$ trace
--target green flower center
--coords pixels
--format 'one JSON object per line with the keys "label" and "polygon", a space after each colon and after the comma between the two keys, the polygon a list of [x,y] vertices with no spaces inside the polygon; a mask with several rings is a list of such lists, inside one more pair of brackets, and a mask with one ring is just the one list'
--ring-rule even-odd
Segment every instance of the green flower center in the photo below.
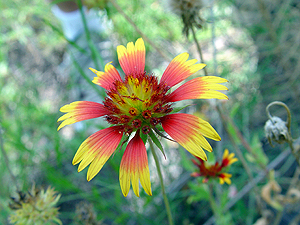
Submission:
{"label": "green flower center", "polygon": [[151,128],[156,126],[160,122],[160,118],[168,114],[173,110],[171,107],[171,103],[166,101],[167,91],[171,88],[163,84],[159,84],[157,79],[155,76],[144,73],[139,75],[132,75],[126,76],[124,82],[117,81],[114,83],[114,87],[107,92],[108,97],[104,100],[104,106],[112,113],[106,116],[106,120],[113,125],[120,125],[124,128],[124,132],[128,134],[139,129],[145,134],[149,132]]}

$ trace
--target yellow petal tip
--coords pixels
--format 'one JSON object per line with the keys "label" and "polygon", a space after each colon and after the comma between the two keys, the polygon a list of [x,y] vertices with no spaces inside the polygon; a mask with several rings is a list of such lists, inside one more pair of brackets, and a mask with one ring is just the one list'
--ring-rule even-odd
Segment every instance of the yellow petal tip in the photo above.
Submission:
{"label": "yellow petal tip", "polygon": [[96,74],[98,71],[96,69],[89,67],[90,70]]}
{"label": "yellow petal tip", "polygon": [[57,132],[58,131],[66,125],[59,124],[61,125],[57,128]]}

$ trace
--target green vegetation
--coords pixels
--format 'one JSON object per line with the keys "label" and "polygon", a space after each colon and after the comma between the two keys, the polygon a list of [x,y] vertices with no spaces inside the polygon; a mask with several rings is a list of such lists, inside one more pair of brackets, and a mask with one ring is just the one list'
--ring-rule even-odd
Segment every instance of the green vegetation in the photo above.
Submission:
{"label": "green vegetation", "polygon": [[[290,108],[292,118],[291,125],[292,135],[295,139],[300,134],[299,73],[300,48],[299,35],[299,3],[292,1],[287,2],[260,0],[255,2],[238,0],[215,1],[214,5],[203,5],[200,11],[203,21],[203,29],[195,29],[197,39],[201,47],[208,74],[220,76],[229,80],[227,93],[229,101],[188,100],[175,106],[186,112],[194,114],[210,122],[223,139],[219,143],[211,141],[214,153],[207,153],[209,163],[222,160],[223,153],[226,148],[239,159],[227,172],[232,174],[231,185],[220,185],[217,179],[202,184],[202,178],[189,176],[198,169],[191,162],[192,156],[176,143],[159,138],[152,133],[152,139],[158,147],[156,152],[160,161],[165,186],[175,224],[226,224],[253,224],[259,219],[268,221],[264,224],[278,224],[288,218],[287,224],[299,224],[297,205],[299,198],[299,166],[287,143],[272,148],[268,143],[264,133],[264,125],[268,118],[264,110],[271,101],[282,101]],[[81,122],[77,125],[68,126],[57,132],[57,119],[63,114],[58,111],[64,105],[80,99],[82,91],[88,90],[98,103],[103,100],[103,90],[94,84],[85,81],[94,75],[86,68],[104,60],[104,56],[92,34],[91,42],[84,47],[78,46],[78,42],[70,43],[63,37],[59,22],[51,12],[51,5],[42,0],[12,0],[0,2],[0,149],[0,181],[2,185],[0,193],[0,224],[9,224],[11,196],[18,197],[17,191],[29,191],[33,184],[46,190],[49,185],[61,195],[57,205],[59,209],[59,218],[63,224],[83,224],[80,215],[85,213],[104,224],[167,224],[167,215],[154,160],[148,149],[148,157],[153,195],[148,197],[142,189],[139,199],[130,190],[128,198],[123,197],[119,183],[119,167],[125,147],[116,151],[96,177],[90,182],[86,181],[87,169],[77,174],[77,166],[72,166],[72,160],[77,149],[86,138],[97,130],[107,127],[107,123],[102,119]],[[170,61],[178,54],[188,52],[191,58],[200,59],[192,33],[187,37],[182,33],[183,25],[180,17],[175,14],[167,1],[117,0],[121,11],[116,8],[115,1],[109,1],[101,14],[107,21],[108,26],[101,38],[111,44],[104,49],[112,54],[109,59],[119,70],[116,54],[116,46],[141,38],[141,31],[151,43],[144,38],[146,47],[146,70],[160,76]],[[286,112],[283,107],[271,107],[271,115],[286,119]],[[82,64],[80,56],[91,59],[91,65]],[[205,75],[202,70],[191,77]],[[124,17],[123,12],[130,18],[134,26]],[[294,151],[300,148],[294,140]]]}

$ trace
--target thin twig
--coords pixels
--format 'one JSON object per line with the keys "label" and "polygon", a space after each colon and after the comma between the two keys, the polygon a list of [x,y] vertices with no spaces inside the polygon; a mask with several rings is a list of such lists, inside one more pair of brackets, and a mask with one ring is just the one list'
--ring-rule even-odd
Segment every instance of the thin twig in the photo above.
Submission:
{"label": "thin twig", "polygon": [[270,13],[268,12],[264,3],[262,0],[256,0],[258,4],[259,8],[260,12],[261,10],[262,15],[266,22],[268,31],[269,31],[270,37],[271,38],[275,45],[277,45],[278,40],[277,39],[277,35],[272,23],[272,19]]}

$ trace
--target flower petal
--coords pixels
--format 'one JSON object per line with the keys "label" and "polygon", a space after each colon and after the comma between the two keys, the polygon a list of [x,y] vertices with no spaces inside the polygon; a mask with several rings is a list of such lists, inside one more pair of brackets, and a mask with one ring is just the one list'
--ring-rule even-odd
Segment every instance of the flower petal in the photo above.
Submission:
{"label": "flower petal", "polygon": [[123,134],[118,126],[114,126],[99,131],[93,134],[84,141],[79,148],[74,156],[72,164],[75,165],[79,163],[78,172],[82,171],[86,167],[90,164],[87,174],[87,180],[89,181],[98,173],[109,158],[116,149],[121,140]]}
{"label": "flower petal", "polygon": [[227,149],[225,149],[223,154],[223,158],[222,156],[223,160],[227,158],[229,154],[229,150]]}
{"label": "flower petal", "polygon": [[200,174],[202,173],[194,172],[190,174],[190,176],[195,177],[203,176]]}
{"label": "flower petal", "polygon": [[230,174],[226,173],[223,173],[219,174],[219,182],[222,186],[224,183],[225,182],[230,185],[231,184],[231,180],[229,179],[233,176]]}
{"label": "flower petal", "polygon": [[224,94],[215,90],[228,90],[226,86],[217,83],[223,83],[228,81],[226,79],[214,76],[204,76],[206,77],[201,77],[193,79],[185,83],[179,87],[168,96],[168,101],[173,102],[189,99],[209,99],[213,98],[220,99],[228,99],[228,97]]}
{"label": "flower petal", "polygon": [[189,54],[187,53],[182,53],[174,58],[164,72],[160,81],[161,84],[164,83],[168,86],[172,87],[177,84],[179,83],[188,77],[206,66],[206,64],[194,64],[198,61],[195,59],[186,61],[188,60]]}
{"label": "flower petal", "polygon": [[144,73],[145,63],[145,47],[144,42],[142,38],[139,38],[134,45],[132,41],[127,44],[127,49],[125,46],[121,45],[117,47],[117,51],[119,62],[123,70],[126,75],[137,75],[142,74]]}
{"label": "flower petal", "polygon": [[139,197],[139,180],[146,193],[151,196],[152,194],[151,189],[150,176],[148,164],[147,153],[144,143],[140,137],[138,130],[134,137],[130,141],[127,146],[121,161],[119,179],[122,192],[125,197],[127,196],[130,188],[130,181],[131,181],[134,193]]}
{"label": "flower petal", "polygon": [[111,62],[106,64],[104,70],[105,72],[94,70],[96,69],[90,68],[88,68],[98,76],[96,78],[95,76],[92,82],[102,87],[107,90],[113,87],[113,83],[117,80],[122,81],[122,80],[118,72],[114,66],[110,64]]}
{"label": "flower petal", "polygon": [[60,111],[66,113],[57,120],[59,121],[63,121],[60,125],[57,130],[59,130],[63,127],[77,122],[85,120],[99,117],[110,114],[110,111],[105,108],[102,104],[94,102],[86,101],[75,101],[60,108]]}
{"label": "flower petal", "polygon": [[222,166],[225,167],[230,165],[237,161],[238,161],[238,159],[233,157],[236,155],[234,153],[230,153],[230,155],[228,149],[225,149],[224,154],[223,152]]}
{"label": "flower petal", "polygon": [[208,160],[207,159],[206,155],[202,148],[206,149],[206,150],[211,152],[212,150],[211,146],[203,136],[204,136],[217,141],[222,140],[212,126],[207,122],[195,116],[187,114],[181,113],[176,114],[172,114],[165,116],[161,118],[161,122],[164,130],[176,141],[192,154],[204,160]]}

